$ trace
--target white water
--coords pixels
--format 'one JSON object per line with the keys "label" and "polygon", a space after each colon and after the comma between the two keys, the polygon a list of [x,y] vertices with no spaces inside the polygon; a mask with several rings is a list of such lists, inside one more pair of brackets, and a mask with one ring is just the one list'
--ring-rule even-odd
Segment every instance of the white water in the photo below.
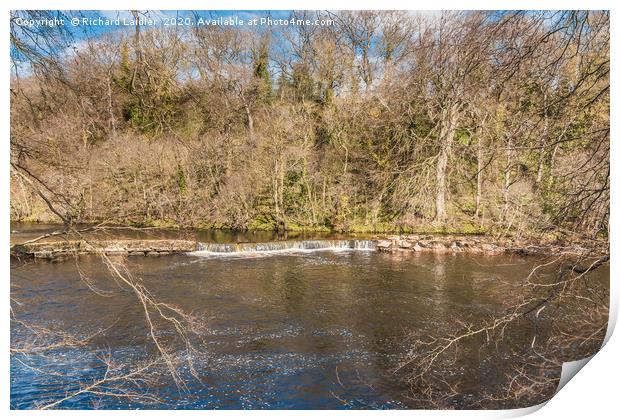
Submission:
{"label": "white water", "polygon": [[303,241],[282,241],[258,243],[231,243],[227,244],[213,243],[199,243],[197,251],[190,253],[190,255],[199,256],[231,256],[236,255],[240,256],[289,252],[309,252],[323,250],[332,250],[336,251],[345,250],[376,250],[376,241],[372,240],[305,240]]}

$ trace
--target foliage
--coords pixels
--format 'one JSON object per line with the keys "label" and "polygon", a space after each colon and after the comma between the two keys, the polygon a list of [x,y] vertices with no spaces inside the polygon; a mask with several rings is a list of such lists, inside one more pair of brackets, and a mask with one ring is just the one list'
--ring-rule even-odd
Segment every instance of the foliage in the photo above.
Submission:
{"label": "foliage", "polygon": [[[187,31],[152,28],[89,37],[71,57],[62,56],[60,44],[73,42],[68,35],[52,33],[46,43],[55,43],[57,53],[43,60],[31,60],[38,46],[19,39],[27,34],[12,32],[14,58],[33,69],[26,75],[14,70],[11,85],[11,152],[12,174],[11,218],[18,220],[106,221],[142,225],[215,226],[239,229],[318,229],[380,231],[481,231],[493,233],[529,234],[553,231],[579,231],[593,236],[606,235],[609,216],[609,14],[601,12],[443,12],[440,17],[425,18],[400,12],[312,12],[335,23],[313,28],[289,26],[268,31],[210,26]],[[44,208],[42,195],[61,210],[55,215]]]}

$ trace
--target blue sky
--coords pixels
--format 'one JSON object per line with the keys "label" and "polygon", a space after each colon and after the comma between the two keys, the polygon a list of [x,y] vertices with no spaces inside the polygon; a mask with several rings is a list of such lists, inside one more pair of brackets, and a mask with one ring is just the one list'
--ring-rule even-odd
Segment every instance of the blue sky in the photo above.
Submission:
{"label": "blue sky", "polygon": [[[99,37],[104,34],[119,31],[134,31],[134,26],[115,26],[80,25],[75,26],[71,24],[71,18],[91,18],[95,19],[99,17],[106,19],[128,19],[133,16],[129,10],[69,10],[59,11],[48,11],[54,16],[62,17],[65,22],[64,28],[71,36],[66,40],[69,44],[78,45],[85,40]],[[152,10],[150,11],[140,11],[141,15],[146,15],[155,21],[155,27],[163,24],[165,18],[182,18],[186,17],[211,19],[235,17],[243,20],[247,24],[248,19],[265,17],[278,18],[288,18],[292,11],[286,10],[269,11],[265,10],[164,10]],[[15,24],[12,18],[11,29],[24,43],[31,44],[33,48],[39,50],[41,56],[59,54],[63,50],[40,49],[35,40],[38,32],[43,33],[54,29],[35,25],[29,28]],[[28,66],[22,67],[22,58],[19,53],[12,50],[13,65],[23,73],[28,71]],[[34,14],[23,11],[15,10],[10,13],[12,17],[18,16],[26,18],[32,18]]]}
{"label": "blue sky", "polygon": [[[262,10],[153,10],[143,12],[156,21],[161,23],[166,18],[202,17],[206,19],[216,19],[220,17],[226,18],[231,17],[236,17],[245,21],[257,17],[288,18],[292,11],[288,10],[278,10],[274,11]],[[105,26],[96,26],[84,27],[81,25],[77,27],[73,27],[69,24],[69,28],[77,40],[90,36],[106,33],[121,29],[127,29],[127,27]],[[119,10],[101,10],[99,11],[66,11],[65,13],[72,16],[77,16],[90,17],[94,18],[99,17],[111,19],[122,18],[131,18],[131,12]]]}

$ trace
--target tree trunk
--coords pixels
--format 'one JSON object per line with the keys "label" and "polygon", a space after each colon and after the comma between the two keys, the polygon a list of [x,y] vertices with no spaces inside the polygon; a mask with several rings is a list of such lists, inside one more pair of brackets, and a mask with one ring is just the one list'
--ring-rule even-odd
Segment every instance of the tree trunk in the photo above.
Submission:
{"label": "tree trunk", "polygon": [[277,159],[276,158],[273,184],[274,192],[274,206],[275,214],[276,230],[279,234],[286,230],[286,223],[284,217],[284,202],[283,198],[284,182],[284,164]]}
{"label": "tree trunk", "polygon": [[483,160],[483,154],[482,141],[481,137],[478,138],[477,159],[477,163],[476,186],[475,211],[475,217],[479,218],[480,213],[482,190],[482,182]]}
{"label": "tree trunk", "polygon": [[244,109],[246,114],[248,131],[251,140],[252,139],[253,141],[254,135],[254,124],[252,114],[248,105],[244,100]]}
{"label": "tree trunk", "polygon": [[458,109],[456,105],[452,104],[442,110],[440,130],[438,141],[440,148],[436,169],[436,181],[437,185],[436,194],[436,212],[435,221],[440,222],[444,222],[446,217],[445,200],[446,192],[447,188],[446,183],[446,172],[456,127],[458,120]]}
{"label": "tree trunk", "polygon": [[504,205],[502,215],[502,221],[505,222],[507,221],[508,217],[510,198],[511,174],[512,167],[513,163],[513,155],[512,142],[509,138],[506,150],[506,154],[507,162],[506,166],[504,170]]}
{"label": "tree trunk", "polygon": [[548,126],[545,116],[545,123],[542,134],[540,144],[539,151],[540,149],[538,163],[537,174],[535,184],[535,188],[538,188],[543,179],[544,165],[545,160],[546,156],[546,150],[547,142],[546,140],[547,136]]}
{"label": "tree trunk", "polygon": [[116,139],[116,125],[115,121],[113,103],[112,80],[112,73],[111,68],[108,73],[107,82],[108,107],[109,122],[111,134],[111,139]]}

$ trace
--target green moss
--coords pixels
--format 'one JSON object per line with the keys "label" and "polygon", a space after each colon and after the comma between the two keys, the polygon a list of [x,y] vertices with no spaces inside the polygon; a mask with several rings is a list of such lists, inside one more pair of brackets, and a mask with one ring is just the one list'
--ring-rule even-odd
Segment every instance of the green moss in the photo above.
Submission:
{"label": "green moss", "polygon": [[248,223],[247,228],[249,230],[264,230],[271,231],[275,230],[276,226],[275,221],[268,219],[255,218]]}
{"label": "green moss", "polygon": [[293,223],[288,223],[287,226],[287,230],[293,232],[329,232],[332,230],[326,226],[308,226],[300,225]]}

